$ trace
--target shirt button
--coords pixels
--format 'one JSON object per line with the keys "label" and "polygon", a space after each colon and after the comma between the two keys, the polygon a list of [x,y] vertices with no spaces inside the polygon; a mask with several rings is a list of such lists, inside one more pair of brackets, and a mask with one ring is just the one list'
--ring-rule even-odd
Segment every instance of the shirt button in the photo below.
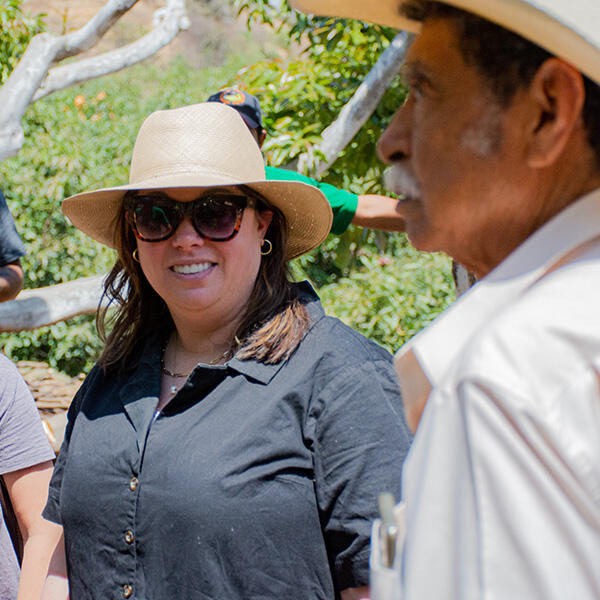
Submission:
{"label": "shirt button", "polygon": [[125,541],[129,544],[131,544],[134,540],[134,535],[132,531],[129,530],[125,532],[125,537],[124,535]]}
{"label": "shirt button", "polygon": [[129,584],[125,584],[122,590],[122,594],[124,598],[128,598],[132,595],[133,591],[133,587]]}
{"label": "shirt button", "polygon": [[129,483],[129,486],[131,491],[135,491],[137,489],[139,481],[138,480],[136,477],[132,477]]}

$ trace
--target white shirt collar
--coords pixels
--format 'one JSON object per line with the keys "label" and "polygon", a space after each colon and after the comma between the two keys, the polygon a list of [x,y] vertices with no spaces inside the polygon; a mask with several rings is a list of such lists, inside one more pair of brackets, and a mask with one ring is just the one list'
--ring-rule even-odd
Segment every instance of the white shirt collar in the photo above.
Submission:
{"label": "white shirt collar", "polygon": [[429,326],[414,337],[397,352],[395,359],[395,366],[406,405],[422,406],[431,390],[440,380],[473,334],[503,306],[507,305],[552,269],[572,251],[600,235],[600,189],[596,189],[567,207],[530,236],[491,272],[460,298]]}

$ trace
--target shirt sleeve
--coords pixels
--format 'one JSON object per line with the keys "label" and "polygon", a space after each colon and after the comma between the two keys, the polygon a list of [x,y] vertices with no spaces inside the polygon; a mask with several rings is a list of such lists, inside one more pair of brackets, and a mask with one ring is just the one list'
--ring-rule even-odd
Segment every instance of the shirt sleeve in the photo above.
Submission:
{"label": "shirt sleeve", "polygon": [[357,210],[358,202],[358,196],[345,190],[337,188],[333,185],[321,182],[297,172],[282,168],[268,166],[265,168],[267,180],[286,180],[299,181],[316,187],[324,194],[332,209],[333,215],[333,221],[331,229],[331,233],[339,235],[345,232],[351,223]]}
{"label": "shirt sleeve", "polygon": [[354,364],[337,370],[329,379],[328,385],[320,391],[318,407],[316,412],[314,460],[317,503],[324,522],[325,541],[339,588],[359,587],[368,584],[369,542],[372,522],[378,515],[378,494],[389,491],[399,498],[402,466],[410,444],[410,433],[405,422],[400,393],[390,362],[383,360],[370,360],[358,366]]}
{"label": "shirt sleeve", "polygon": [[0,474],[8,473],[33,466],[54,459],[54,454],[45,433],[32,396],[25,382],[12,362],[0,354]]}
{"label": "shirt sleeve", "polygon": [[344,233],[351,223],[355,215],[358,204],[358,196],[345,190],[337,188],[329,184],[315,181],[316,187],[323,192],[332,208],[333,216],[333,221],[331,229],[331,233],[339,235]]}
{"label": "shirt sleeve", "polygon": [[63,475],[66,462],[68,458],[69,450],[69,444],[74,425],[78,414],[79,414],[83,400],[86,394],[86,390],[90,388],[92,383],[96,378],[100,370],[97,365],[90,372],[74,397],[69,408],[67,418],[67,424],[63,441],[59,452],[50,483],[47,503],[42,514],[44,518],[58,524],[62,524],[62,520],[60,506],[60,498]]}
{"label": "shirt sleeve", "polygon": [[25,254],[25,249],[20,237],[16,229],[14,221],[9,211],[4,195],[0,192],[0,267],[14,261],[21,257]]}

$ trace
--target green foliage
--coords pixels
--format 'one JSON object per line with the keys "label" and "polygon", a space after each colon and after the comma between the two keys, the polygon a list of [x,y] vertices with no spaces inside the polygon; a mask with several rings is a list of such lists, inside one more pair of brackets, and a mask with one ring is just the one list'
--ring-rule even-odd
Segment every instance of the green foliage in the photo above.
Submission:
{"label": "green foliage", "polygon": [[[246,14],[249,23],[261,22],[273,25],[294,43],[305,49],[299,55],[284,61],[279,59],[263,61],[240,71],[234,83],[259,97],[264,114],[264,125],[269,135],[263,149],[269,164],[276,166],[288,164],[304,152],[309,152],[320,140],[320,134],[337,116],[342,108],[352,97],[396,32],[390,29],[351,20],[324,18],[311,18],[291,10],[286,2],[276,8],[266,0],[235,0],[236,7]],[[388,89],[379,105],[349,145],[332,166],[324,179],[328,182],[341,187],[349,184],[349,175],[356,192],[381,192],[380,176],[382,165],[375,156],[374,145],[399,105],[404,101],[406,89],[398,78]]]}
{"label": "green foliage", "polygon": [[23,54],[31,38],[45,29],[43,21],[44,15],[38,15],[32,18],[21,11],[20,0],[0,0],[0,83],[4,83]]}
{"label": "green foliage", "polygon": [[[292,10],[286,2],[276,8],[267,0],[233,0],[238,9],[246,15],[249,25],[258,22],[271,25],[303,50],[287,60],[266,60],[241,70],[231,83],[256,95],[260,99],[268,136],[263,148],[267,162],[274,166],[291,164],[300,154],[314,152],[313,148],[319,144],[322,131],[336,119],[341,109],[352,97],[396,32],[390,29],[349,20],[307,16]],[[383,164],[376,158],[375,143],[405,98],[406,88],[398,77],[385,93],[377,108],[347,147],[323,176],[322,180],[358,194],[385,194],[382,184]],[[339,237],[332,236],[315,252],[303,259],[303,268],[318,285],[348,275],[359,266],[357,251],[364,247],[389,252],[388,235],[352,230]]]}
{"label": "green foliage", "polygon": [[40,328],[30,332],[23,332],[17,335],[1,334],[0,343],[4,345],[3,352],[15,360],[30,360],[47,362],[52,366],[71,375],[89,371],[95,359],[99,354],[102,346],[96,332],[93,316],[76,317],[68,322],[58,323],[52,326]]}
{"label": "green foliage", "polygon": [[367,248],[359,253],[360,267],[352,272],[351,277],[342,277],[337,282],[324,285],[319,292],[326,311],[337,316],[365,336],[375,340],[391,352],[395,351],[447,307],[454,298],[454,286],[448,257],[438,254],[420,254],[406,242],[404,236],[397,235],[394,241],[397,246],[392,254],[379,254]]}

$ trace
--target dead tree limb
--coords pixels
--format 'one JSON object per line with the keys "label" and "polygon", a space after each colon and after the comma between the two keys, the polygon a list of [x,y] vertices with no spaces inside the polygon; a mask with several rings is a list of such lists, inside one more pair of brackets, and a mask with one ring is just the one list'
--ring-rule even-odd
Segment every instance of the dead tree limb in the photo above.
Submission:
{"label": "dead tree limb", "polygon": [[23,145],[24,137],[21,122],[27,108],[31,103],[55,91],[86,80],[116,71],[147,58],[166,45],[182,30],[190,26],[185,11],[185,0],[165,0],[165,6],[155,14],[153,30],[132,44],[96,57],[83,59],[63,66],[53,66],[63,60],[76,55],[94,46],[119,18],[134,6],[139,0],[109,0],[86,25],[75,31],[61,36],[45,33],[35,36],[9,78],[0,89],[0,106],[4,107],[0,114],[0,160],[15,155]]}
{"label": "dead tree limb", "polygon": [[[403,63],[406,52],[412,39],[412,35],[401,31],[390,43],[364,80],[357,89],[351,100],[342,108],[336,120],[323,131],[321,144],[299,157],[298,168],[301,172],[309,172],[318,178],[327,170],[369,118],[377,106],[386,90],[397,75]],[[317,160],[317,151],[325,156],[326,160]]]}
{"label": "dead tree limb", "polygon": [[0,332],[15,332],[35,329],[69,319],[84,314],[92,314],[96,312],[100,302],[102,291],[102,281],[106,275],[99,275],[76,280],[43,288],[22,291],[16,299],[0,304]]}

